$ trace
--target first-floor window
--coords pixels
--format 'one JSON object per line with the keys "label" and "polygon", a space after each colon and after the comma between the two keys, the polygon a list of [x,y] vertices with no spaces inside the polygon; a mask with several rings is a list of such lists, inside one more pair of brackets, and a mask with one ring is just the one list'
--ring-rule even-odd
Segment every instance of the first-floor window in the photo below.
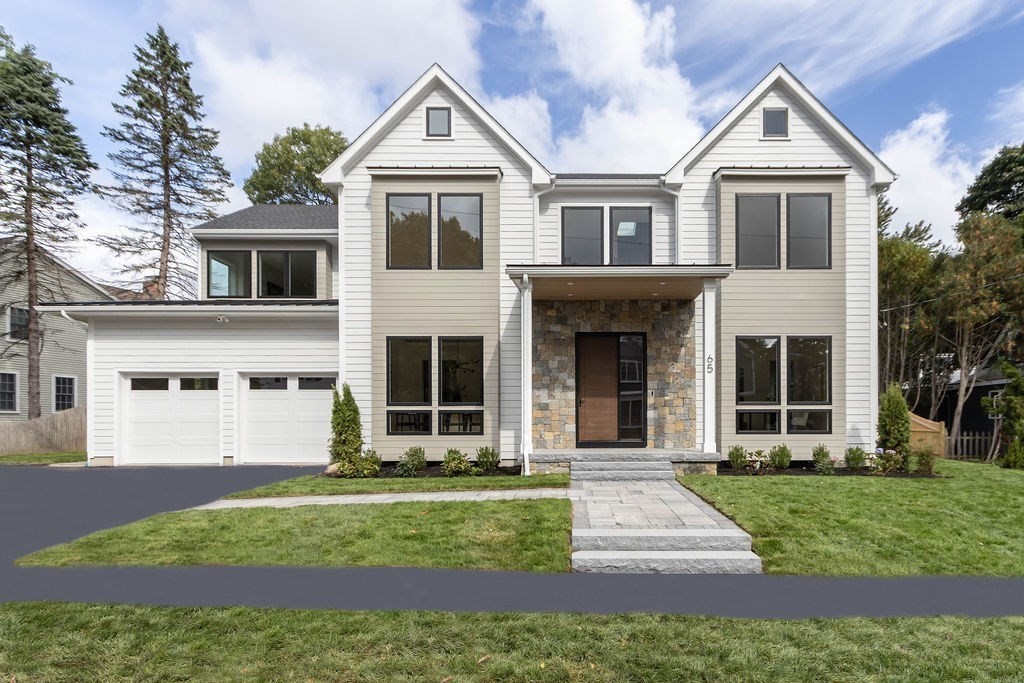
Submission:
{"label": "first-floor window", "polygon": [[737,337],[736,342],[736,361],[737,365],[736,386],[736,404],[764,403],[773,404],[779,403],[779,387],[780,337]]}
{"label": "first-floor window", "polygon": [[831,420],[832,416],[832,410],[814,410],[789,410],[787,420],[787,433],[810,433],[829,434],[832,430]]}
{"label": "first-floor window", "polygon": [[439,411],[439,434],[483,435],[483,425],[483,411]]}
{"label": "first-floor window", "polygon": [[483,380],[483,337],[463,338],[439,338],[441,370],[441,403],[445,405],[456,404],[479,405],[483,404],[484,385]]}
{"label": "first-floor window", "polygon": [[428,435],[432,434],[430,411],[389,411],[387,413],[387,434],[392,435]]}
{"label": "first-floor window", "polygon": [[826,336],[791,337],[787,338],[788,380],[788,395],[787,399],[790,404],[805,403],[827,404],[831,402],[831,338]]}
{"label": "first-floor window", "polygon": [[9,412],[17,412],[17,376],[13,373],[0,373],[0,411]]}
{"label": "first-floor window", "polygon": [[391,405],[431,405],[431,339],[427,337],[388,337],[387,342],[387,402]]}
{"label": "first-floor window", "polygon": [[737,433],[768,433],[775,434],[779,433],[779,410],[770,410],[768,411],[737,411],[736,416],[736,429]]}
{"label": "first-floor window", "polygon": [[71,409],[75,406],[75,378],[64,376],[54,376],[54,408],[55,412]]}

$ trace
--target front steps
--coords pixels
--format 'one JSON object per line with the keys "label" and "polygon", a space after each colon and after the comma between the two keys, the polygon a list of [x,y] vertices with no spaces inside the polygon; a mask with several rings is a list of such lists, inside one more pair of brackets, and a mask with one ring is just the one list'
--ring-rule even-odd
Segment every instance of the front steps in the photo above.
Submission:
{"label": "front steps", "polygon": [[571,479],[578,481],[633,481],[674,480],[675,475],[672,463],[667,461],[591,461],[571,462],[570,467]]}
{"label": "front steps", "polygon": [[761,574],[761,559],[751,551],[577,551],[572,554],[572,571],[581,572],[669,574]]}
{"label": "front steps", "polygon": [[683,551],[731,551],[742,552],[751,550],[751,538],[745,531],[738,529],[673,528],[635,529],[613,528],[609,529],[574,529],[572,533],[572,543],[575,551]]}

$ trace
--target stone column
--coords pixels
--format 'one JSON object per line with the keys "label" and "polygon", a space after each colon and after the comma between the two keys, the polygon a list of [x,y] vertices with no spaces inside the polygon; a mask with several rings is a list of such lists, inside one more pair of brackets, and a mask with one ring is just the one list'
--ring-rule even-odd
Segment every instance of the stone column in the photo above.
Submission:
{"label": "stone column", "polygon": [[718,453],[716,435],[718,418],[717,389],[717,348],[718,334],[717,311],[717,281],[713,279],[703,279],[703,366],[697,370],[704,373],[703,392],[703,441],[702,448],[705,453]]}

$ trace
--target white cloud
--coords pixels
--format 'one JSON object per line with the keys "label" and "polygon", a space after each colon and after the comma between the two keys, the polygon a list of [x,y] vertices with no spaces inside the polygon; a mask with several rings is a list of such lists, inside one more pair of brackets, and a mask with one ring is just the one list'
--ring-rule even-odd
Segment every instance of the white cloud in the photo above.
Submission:
{"label": "white cloud", "polygon": [[492,97],[483,101],[483,105],[492,116],[504,126],[521,144],[544,164],[548,165],[553,153],[552,124],[548,103],[535,90],[522,95],[515,95],[507,97]]}
{"label": "white cloud", "polygon": [[932,225],[934,234],[949,246],[955,243],[953,228],[958,218],[955,207],[974,177],[980,165],[966,151],[951,144],[949,137],[949,113],[942,109],[934,109],[920,115],[905,127],[889,134],[882,140],[880,157],[897,172],[898,178],[889,191],[890,200],[899,209],[892,222],[897,226],[922,220]]}
{"label": "white cloud", "polygon": [[558,67],[598,103],[585,105],[579,125],[555,139],[551,164],[556,171],[589,171],[656,172],[668,169],[705,131],[696,113],[696,95],[690,82],[682,76],[672,57],[675,44],[674,11],[670,6],[654,12],[649,5],[638,5],[631,2],[594,2],[581,11],[579,4],[565,0],[534,0],[531,6],[543,32],[554,48]]}
{"label": "white cloud", "polygon": [[946,45],[999,22],[1007,22],[1024,14],[1018,0],[899,0],[860,0],[851,3],[832,0],[778,0],[770,3],[759,0],[705,0],[689,5],[678,17],[680,59],[697,65],[708,60],[728,66],[717,71],[707,84],[713,91],[764,75],[776,62],[785,62],[817,95],[825,95],[849,83],[874,75],[890,73],[916,61]]}
{"label": "white cloud", "polygon": [[998,90],[989,119],[996,124],[1000,138],[997,144],[1019,144],[1024,143],[1024,80],[1016,85]]}

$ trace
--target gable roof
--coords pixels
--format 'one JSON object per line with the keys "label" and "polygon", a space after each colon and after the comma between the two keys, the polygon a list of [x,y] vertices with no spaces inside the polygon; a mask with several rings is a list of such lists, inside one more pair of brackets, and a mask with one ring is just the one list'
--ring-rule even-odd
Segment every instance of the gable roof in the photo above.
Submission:
{"label": "gable roof", "polygon": [[194,227],[193,231],[246,230],[326,230],[338,232],[338,207],[334,205],[264,204],[258,204],[216,218]]}
{"label": "gable roof", "polygon": [[871,172],[873,185],[888,185],[896,179],[895,173],[864,143],[855,135],[806,88],[781,62],[749,92],[702,138],[665,175],[666,183],[681,183],[686,170],[720,139],[766,93],[777,86],[781,86],[840,143],[856,158],[860,160]]}
{"label": "gable roof", "polygon": [[343,153],[320,174],[320,180],[329,185],[343,184],[345,173],[389,132],[397,122],[414,108],[425,94],[438,87],[443,87],[487,129],[531,170],[532,183],[537,184],[547,184],[551,182],[551,173],[458,83],[436,62],[412,85],[404,92],[364,131],[355,139]]}
{"label": "gable roof", "polygon": [[[108,300],[112,300],[116,298],[102,285],[96,282],[86,275],[68,264],[48,250],[42,247],[37,245],[39,252],[56,267],[64,271],[84,285],[100,294],[103,299]],[[8,236],[10,237],[0,238],[0,255],[3,255],[9,246],[14,245],[16,242],[25,240],[20,236]]]}

